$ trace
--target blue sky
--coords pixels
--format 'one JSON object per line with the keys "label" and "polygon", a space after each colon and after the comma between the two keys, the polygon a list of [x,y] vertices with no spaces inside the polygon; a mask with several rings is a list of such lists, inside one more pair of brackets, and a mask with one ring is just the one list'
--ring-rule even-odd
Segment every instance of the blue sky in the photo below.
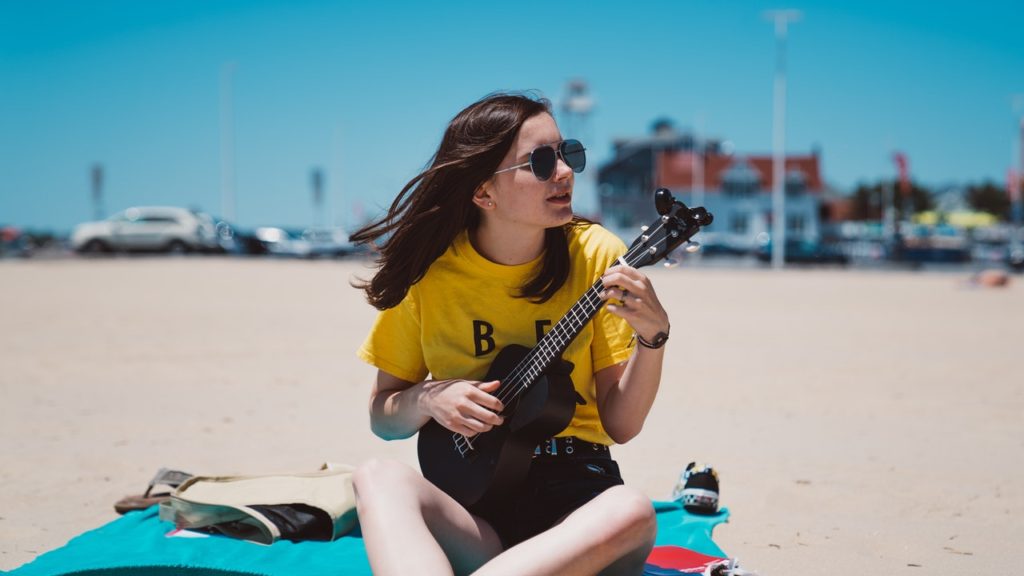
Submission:
{"label": "blue sky", "polygon": [[[133,205],[170,203],[221,212],[221,77],[225,63],[233,63],[236,220],[242,226],[269,224],[301,226],[313,223],[309,171],[320,166],[325,173],[328,220],[343,227],[377,211],[428,161],[448,120],[465,105],[496,89],[535,89],[558,102],[569,78],[586,78],[597,104],[586,127],[576,135],[587,141],[592,167],[609,157],[612,138],[643,135],[655,118],[669,117],[685,128],[700,122],[706,134],[732,141],[738,153],[770,152],[774,33],[762,10],[794,7],[805,14],[789,31],[787,149],[798,154],[820,145],[825,178],[840,189],[892,175],[891,152],[898,149],[909,155],[913,177],[927,184],[1003,179],[1017,152],[1017,128],[1024,106],[1014,114],[1012,96],[1024,93],[1024,20],[1019,2],[776,2],[692,0],[653,2],[511,2],[129,1],[2,1],[0,7],[0,224],[65,229],[91,217],[89,169],[97,161],[105,166],[105,206],[108,213]],[[577,208],[585,212],[594,205],[583,183]]]}

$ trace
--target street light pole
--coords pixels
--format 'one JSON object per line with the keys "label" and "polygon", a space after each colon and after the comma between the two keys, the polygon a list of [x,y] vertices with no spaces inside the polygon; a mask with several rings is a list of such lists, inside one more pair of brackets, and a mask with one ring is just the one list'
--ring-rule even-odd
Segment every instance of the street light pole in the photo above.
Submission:
{"label": "street light pole", "polygon": [[221,70],[221,116],[220,120],[221,136],[221,204],[222,218],[230,222],[235,221],[235,200],[234,145],[232,86],[235,67],[234,62],[225,62]]}
{"label": "street light pole", "polygon": [[787,30],[787,24],[791,21],[798,21],[802,15],[798,10],[773,10],[764,12],[765,19],[774,21],[776,42],[776,67],[774,83],[773,130],[773,176],[772,199],[772,248],[771,261],[773,269],[782,269],[784,265],[785,235],[785,203],[784,180],[785,172],[784,159],[785,138],[786,58],[785,54]]}
{"label": "street light pole", "polygon": [[[704,206],[705,198],[705,182],[704,167],[706,160],[706,146],[703,135],[703,113],[698,113],[696,117],[693,141],[692,158],[692,182],[693,196],[692,198],[693,206]],[[702,257],[701,251],[697,250],[689,256],[696,261],[700,261]]]}
{"label": "street light pole", "polygon": [[103,196],[102,192],[103,190],[104,170],[102,164],[97,163],[92,166],[91,173],[91,195],[93,207],[93,219],[97,221],[104,218]]}
{"label": "street light pole", "polygon": [[311,169],[311,182],[313,206],[313,229],[319,229],[324,227],[323,208],[323,171],[318,167]]}
{"label": "street light pole", "polygon": [[692,168],[693,176],[693,206],[703,206],[705,194],[705,180],[704,169],[706,149],[703,133],[703,114],[698,112],[695,124],[693,164]]}

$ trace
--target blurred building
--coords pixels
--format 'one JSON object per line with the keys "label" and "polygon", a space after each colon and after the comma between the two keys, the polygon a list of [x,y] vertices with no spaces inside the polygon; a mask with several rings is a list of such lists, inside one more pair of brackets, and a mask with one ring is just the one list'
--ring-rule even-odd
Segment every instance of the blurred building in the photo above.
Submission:
{"label": "blurred building", "polygon": [[[614,142],[614,157],[598,169],[599,198],[603,223],[616,230],[636,229],[656,218],[652,192],[661,187],[670,189],[676,197],[691,205],[700,203],[716,216],[714,225],[702,233],[704,242],[719,243],[746,250],[754,248],[770,234],[772,218],[771,190],[773,179],[772,155],[733,153],[727,143],[712,139],[698,140],[692,134],[677,131],[668,120],[655,121],[650,136],[633,139],[619,139]],[[787,156],[785,160],[786,220],[787,238],[813,240],[820,237],[825,189],[821,173],[820,151],[815,150],[808,154]]]}

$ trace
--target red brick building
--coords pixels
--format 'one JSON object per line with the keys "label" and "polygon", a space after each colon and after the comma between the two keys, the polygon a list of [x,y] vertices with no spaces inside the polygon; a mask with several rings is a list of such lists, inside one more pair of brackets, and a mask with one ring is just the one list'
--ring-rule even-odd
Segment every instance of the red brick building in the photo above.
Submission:
{"label": "red brick building", "polygon": [[[648,138],[616,141],[614,158],[599,168],[598,180],[602,215],[608,225],[617,229],[635,228],[652,220],[655,214],[651,195],[656,188],[666,187],[686,203],[703,205],[715,215],[715,223],[703,233],[705,242],[714,241],[748,250],[767,238],[771,230],[772,204],[773,162],[770,154],[727,153],[716,140],[697,144],[691,135],[677,133],[663,123],[656,126],[654,134]],[[794,239],[816,239],[820,234],[821,216],[825,187],[822,175],[820,151],[805,155],[790,155],[785,158],[785,173],[787,237]]]}

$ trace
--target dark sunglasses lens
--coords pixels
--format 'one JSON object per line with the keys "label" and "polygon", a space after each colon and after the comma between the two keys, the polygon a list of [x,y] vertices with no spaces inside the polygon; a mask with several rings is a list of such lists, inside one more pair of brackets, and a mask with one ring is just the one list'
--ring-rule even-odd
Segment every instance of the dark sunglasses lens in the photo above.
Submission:
{"label": "dark sunglasses lens", "polygon": [[586,160],[585,149],[580,141],[570,139],[562,142],[560,146],[560,150],[562,157],[567,165],[576,173],[581,173],[584,169],[586,165]]}
{"label": "dark sunglasses lens", "polygon": [[554,149],[550,146],[544,146],[536,149],[531,153],[530,161],[532,170],[534,174],[539,180],[544,181],[548,180],[553,175],[556,165],[556,154]]}

